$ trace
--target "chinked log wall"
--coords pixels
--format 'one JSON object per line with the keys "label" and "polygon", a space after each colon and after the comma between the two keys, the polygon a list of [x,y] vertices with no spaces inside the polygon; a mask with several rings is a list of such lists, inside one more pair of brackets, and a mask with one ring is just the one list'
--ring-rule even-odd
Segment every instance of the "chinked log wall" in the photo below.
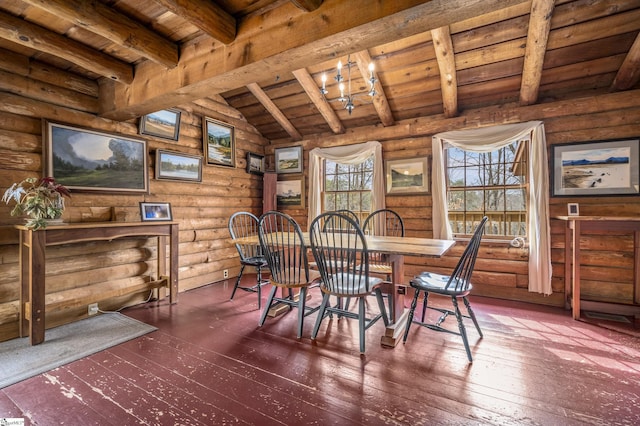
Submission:
{"label": "chinked log wall", "polygon": [[[179,286],[181,291],[221,280],[225,268],[234,276],[239,270],[236,252],[228,242],[227,221],[231,213],[242,209],[261,213],[262,183],[258,176],[247,174],[244,169],[246,151],[262,153],[268,144],[233,109],[216,102],[183,107],[180,140],[175,142],[149,137],[150,194],[146,195],[127,195],[74,193],[64,217],[69,221],[109,220],[114,210],[127,221],[139,220],[138,201],[161,201],[171,203],[174,217],[180,224]],[[351,144],[371,140],[381,140],[385,159],[417,157],[431,154],[431,135],[443,131],[531,120],[545,121],[549,146],[561,143],[635,137],[640,135],[640,91],[636,90],[566,102],[560,101],[527,107],[507,106],[466,111],[458,118],[405,120],[390,127],[358,128],[344,135],[311,137],[299,143],[278,141],[267,147],[268,163],[273,161],[273,146],[304,145],[305,174],[308,169],[308,151],[315,147]],[[4,189],[13,182],[41,174],[43,160],[41,118],[73,125],[128,135],[137,135],[137,122],[113,122],[95,117],[95,103],[80,100],[97,96],[97,88],[89,81],[32,63],[20,64],[19,57],[12,61],[0,61],[0,68],[10,75],[12,84],[0,86],[0,188]],[[105,285],[126,287],[136,285],[154,264],[155,245],[147,240],[126,240],[56,247],[48,250],[47,286],[51,297],[74,288],[98,289]],[[527,291],[527,256],[524,251],[504,246],[486,246],[482,249],[475,276],[477,294],[562,306],[564,298],[564,252],[563,223],[552,221],[553,296],[545,297]],[[202,154],[201,122],[203,114],[236,125],[236,169],[205,165],[202,184],[153,180],[154,150],[160,148],[194,154]],[[596,235],[583,238],[585,266],[583,272],[583,298],[630,303],[631,236],[605,237]],[[10,208],[3,204],[0,208],[0,341],[17,336],[18,255],[17,234],[12,226],[21,220],[9,217]],[[567,202],[580,202],[580,213],[598,215],[640,215],[640,197],[572,198],[551,198],[550,210],[551,216],[565,214]],[[387,205],[399,211],[406,221],[408,235],[431,237],[431,196],[387,197]],[[459,245],[443,260],[408,259],[406,273],[410,276],[428,267],[439,270],[451,267],[462,249]],[[67,309],[48,313],[47,324],[51,326],[74,320],[86,315],[86,306],[79,306],[70,298]],[[112,309],[143,300],[147,294],[137,293],[100,301],[100,309]],[[307,225],[306,210],[288,210],[306,229]],[[604,260],[605,253],[616,252],[614,260]]]}

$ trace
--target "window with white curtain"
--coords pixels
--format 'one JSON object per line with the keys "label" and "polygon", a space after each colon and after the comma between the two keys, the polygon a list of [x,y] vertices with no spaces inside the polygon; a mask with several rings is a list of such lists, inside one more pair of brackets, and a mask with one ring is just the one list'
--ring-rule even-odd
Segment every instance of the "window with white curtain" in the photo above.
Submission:
{"label": "window with white curtain", "polygon": [[322,204],[322,211],[349,210],[355,213],[361,220],[367,216],[372,210],[372,201],[374,158],[372,154],[366,161],[356,164],[347,164],[327,159],[324,162]]}
{"label": "window with white curtain", "polygon": [[527,202],[528,184],[526,146],[529,140],[519,140],[489,152],[476,152],[449,145],[445,146],[445,158],[448,216],[453,235],[457,237],[466,237],[471,235],[484,216],[489,216],[489,221],[485,229],[486,236],[500,238],[526,237],[527,221]]}

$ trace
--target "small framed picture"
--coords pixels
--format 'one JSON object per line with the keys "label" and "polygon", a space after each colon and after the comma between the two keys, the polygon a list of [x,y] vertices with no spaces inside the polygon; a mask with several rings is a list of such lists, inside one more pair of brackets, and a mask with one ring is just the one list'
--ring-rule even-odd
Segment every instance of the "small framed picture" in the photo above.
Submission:
{"label": "small framed picture", "polygon": [[170,203],[162,203],[140,202],[141,220],[144,221],[172,221],[172,216]]}
{"label": "small framed picture", "polygon": [[181,112],[174,109],[167,109],[148,114],[143,116],[140,121],[139,130],[140,134],[148,135],[173,140],[178,140],[179,134]]}
{"label": "small framed picture", "polygon": [[430,190],[430,160],[428,156],[426,157],[419,157],[407,159],[385,160],[386,176],[386,193],[389,195],[405,195],[428,194]]}
{"label": "small framed picture", "polygon": [[247,152],[246,159],[246,169],[247,173],[257,174],[261,175],[264,174],[265,168],[265,160],[264,156],[256,154],[251,152]]}
{"label": "small framed picture", "polygon": [[206,164],[217,165],[231,167],[235,167],[235,130],[234,126],[218,121],[208,117],[204,117],[202,122],[203,124],[203,150],[205,154]]}
{"label": "small framed picture", "polygon": [[201,182],[202,178],[202,156],[189,155],[182,153],[157,149],[156,152],[156,164],[155,175],[156,179],[177,180]]}
{"label": "small framed picture", "polygon": [[568,203],[568,215],[571,216],[579,216],[579,204],[577,203]]}
{"label": "small framed picture", "polygon": [[276,173],[302,173],[303,167],[303,146],[292,146],[294,147],[278,148],[275,149],[275,167]]}
{"label": "small framed picture", "polygon": [[300,177],[297,177],[293,179],[279,180],[276,183],[276,196],[278,208],[305,208],[305,189],[304,176]]}

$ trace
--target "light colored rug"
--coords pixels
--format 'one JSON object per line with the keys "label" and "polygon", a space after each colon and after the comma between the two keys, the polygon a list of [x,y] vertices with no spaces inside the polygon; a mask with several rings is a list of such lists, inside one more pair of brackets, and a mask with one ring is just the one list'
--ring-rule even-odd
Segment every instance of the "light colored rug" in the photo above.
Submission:
{"label": "light colored rug", "polygon": [[106,313],[47,330],[45,334],[45,340],[42,344],[31,346],[28,338],[18,338],[0,343],[0,388],[2,388],[108,348],[156,330],[157,328],[128,317],[119,313]]}

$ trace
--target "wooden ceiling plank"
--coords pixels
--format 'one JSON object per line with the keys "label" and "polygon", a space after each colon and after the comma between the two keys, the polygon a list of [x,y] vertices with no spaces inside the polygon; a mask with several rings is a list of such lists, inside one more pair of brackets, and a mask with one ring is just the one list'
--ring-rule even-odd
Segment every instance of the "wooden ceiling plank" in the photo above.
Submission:
{"label": "wooden ceiling plank", "polygon": [[311,12],[319,8],[323,1],[324,0],[290,0],[292,4],[306,12]]}
{"label": "wooden ceiling plank", "polygon": [[257,83],[251,83],[247,85],[248,89],[258,100],[273,117],[294,140],[301,140],[302,136],[283,113],[260,87]]}
{"label": "wooden ceiling plank", "polygon": [[457,77],[455,63],[455,56],[449,27],[447,26],[431,30],[432,39],[434,44],[438,66],[440,71],[440,78],[444,110],[444,114],[446,118],[451,118],[458,115],[458,110]]}
{"label": "wooden ceiling plank", "polygon": [[[125,90],[113,84],[101,84],[101,97],[104,101],[101,108],[103,117],[119,120],[128,120],[147,113],[200,98],[203,93],[221,93],[254,82],[254,75],[283,74],[340,56],[422,32],[523,2],[528,0],[397,0],[372,7],[368,0],[354,0],[347,2],[328,2],[316,11],[302,14],[246,38],[240,30],[235,41],[223,49],[214,48],[199,56],[182,61],[177,71],[160,69],[152,64],[137,67],[135,82]],[[353,10],[362,12],[354,15]],[[114,92],[107,95],[104,91]]]}
{"label": "wooden ceiling plank", "polygon": [[41,27],[22,20],[4,12],[0,12],[0,38],[6,39],[19,45],[28,47],[69,61],[81,67],[105,77],[112,81],[128,84],[133,83],[133,67],[108,55],[96,51],[82,44]]}
{"label": "wooden ceiling plank", "polygon": [[530,105],[537,102],[539,89],[547,46],[551,25],[551,19],[555,4],[555,0],[532,0],[527,41],[525,49],[525,53],[520,95],[520,103],[523,105]]}
{"label": "wooden ceiling plank", "polygon": [[[395,121],[391,110],[388,101],[385,91],[379,79],[376,79],[374,86],[374,90],[376,91],[376,95],[372,98],[373,105],[384,127],[393,125]],[[359,70],[362,76],[368,76],[369,71],[368,67],[370,63],[373,63],[372,59],[367,50],[363,50],[353,54]]]}
{"label": "wooden ceiling plank", "polygon": [[333,109],[325,98],[321,93],[315,81],[306,69],[293,70],[293,74],[307,94],[312,103],[313,103],[325,120],[331,129],[335,134],[340,134],[345,132],[345,127]]}
{"label": "wooden ceiling plank", "polygon": [[201,30],[215,39],[225,44],[229,44],[235,40],[237,32],[237,23],[235,18],[211,0],[154,0],[175,14],[182,17]]}
{"label": "wooden ceiling plank", "polygon": [[640,32],[636,38],[632,46],[626,56],[623,63],[619,69],[615,78],[610,89],[616,91],[629,89],[636,85],[640,80]]}
{"label": "wooden ceiling plank", "polygon": [[177,44],[150,30],[140,23],[131,19],[112,8],[98,1],[72,0],[24,0],[25,2],[71,22],[75,25],[105,38],[116,44],[124,47],[163,66],[171,68],[177,65],[179,57],[179,49]]}

